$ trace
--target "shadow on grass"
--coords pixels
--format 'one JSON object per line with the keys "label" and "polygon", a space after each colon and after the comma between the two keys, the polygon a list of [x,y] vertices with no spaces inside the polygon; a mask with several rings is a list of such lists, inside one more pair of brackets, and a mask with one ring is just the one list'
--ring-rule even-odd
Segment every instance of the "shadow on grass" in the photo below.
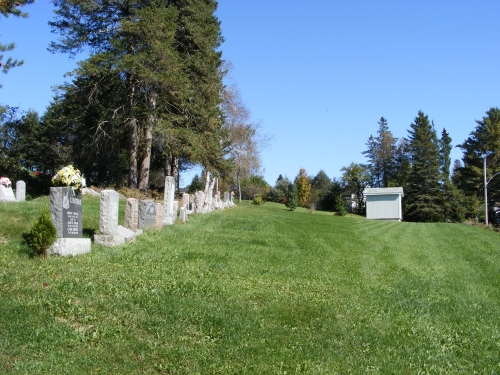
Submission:
{"label": "shadow on grass", "polygon": [[95,229],[91,228],[83,228],[82,231],[82,236],[87,238],[91,238],[91,240],[96,232]]}

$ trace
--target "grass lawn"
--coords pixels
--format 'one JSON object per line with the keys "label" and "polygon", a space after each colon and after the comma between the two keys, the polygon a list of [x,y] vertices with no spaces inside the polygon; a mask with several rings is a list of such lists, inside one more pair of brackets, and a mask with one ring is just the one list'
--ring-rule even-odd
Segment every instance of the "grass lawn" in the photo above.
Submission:
{"label": "grass lawn", "polygon": [[[301,208],[289,213],[282,205],[268,203],[260,207],[244,203],[225,211],[190,217],[190,222],[166,227],[161,231],[149,231],[129,244],[114,249],[93,245],[91,253],[73,257],[29,258],[22,239],[44,206],[48,206],[48,197],[22,203],[0,203],[0,374],[441,374],[500,374],[500,233],[464,225],[440,223],[429,224],[370,221],[357,217],[337,217],[329,213],[316,212],[312,214]],[[84,233],[89,236],[98,230],[99,197],[83,197]]]}

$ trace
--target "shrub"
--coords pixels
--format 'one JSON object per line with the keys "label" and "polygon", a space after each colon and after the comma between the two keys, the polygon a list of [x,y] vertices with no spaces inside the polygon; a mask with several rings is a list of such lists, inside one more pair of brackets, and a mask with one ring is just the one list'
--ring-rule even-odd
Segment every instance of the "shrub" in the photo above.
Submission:
{"label": "shrub", "polygon": [[294,184],[289,184],[289,186],[287,194],[287,202],[286,200],[285,206],[291,211],[295,210],[297,208],[298,204],[298,197],[297,190]]}
{"label": "shrub", "polygon": [[56,241],[57,235],[56,229],[51,219],[49,210],[45,207],[31,229],[28,238],[28,243],[36,255],[40,255],[45,256],[49,247]]}
{"label": "shrub", "polygon": [[344,216],[348,213],[347,212],[345,205],[345,202],[342,196],[338,196],[336,200],[335,210],[337,216]]}
{"label": "shrub", "polygon": [[262,194],[255,194],[253,201],[253,204],[257,205],[261,205],[265,203],[265,202],[262,197]]}

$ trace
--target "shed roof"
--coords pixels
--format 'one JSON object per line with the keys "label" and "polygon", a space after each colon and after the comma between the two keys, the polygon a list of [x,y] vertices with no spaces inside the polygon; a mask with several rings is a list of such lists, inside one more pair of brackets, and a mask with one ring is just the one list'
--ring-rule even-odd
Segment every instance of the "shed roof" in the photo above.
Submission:
{"label": "shed roof", "polygon": [[366,188],[363,192],[364,195],[386,195],[397,194],[403,196],[404,196],[403,188],[401,187],[392,187],[388,188]]}

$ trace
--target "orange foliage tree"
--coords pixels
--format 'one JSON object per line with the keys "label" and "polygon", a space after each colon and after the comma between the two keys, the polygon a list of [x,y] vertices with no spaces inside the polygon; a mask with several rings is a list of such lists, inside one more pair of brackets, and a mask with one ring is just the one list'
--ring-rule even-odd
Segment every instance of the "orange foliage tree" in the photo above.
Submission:
{"label": "orange foliage tree", "polygon": [[307,200],[309,196],[311,189],[311,180],[307,173],[305,169],[301,168],[299,172],[294,181],[294,183],[297,187],[297,191],[299,203],[299,206],[303,207],[307,207]]}

